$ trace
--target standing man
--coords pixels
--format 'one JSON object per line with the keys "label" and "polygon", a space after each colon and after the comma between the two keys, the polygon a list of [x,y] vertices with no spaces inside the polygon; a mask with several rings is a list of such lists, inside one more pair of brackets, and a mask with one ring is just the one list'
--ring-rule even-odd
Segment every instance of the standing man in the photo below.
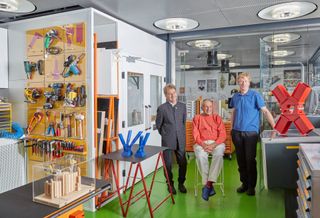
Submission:
{"label": "standing man", "polygon": [[[223,158],[225,147],[224,141],[226,140],[226,133],[223,121],[221,117],[217,114],[213,113],[213,101],[208,99],[204,99],[202,103],[202,109],[203,113],[194,117],[193,122],[193,136],[196,143],[193,147],[195,154],[198,168],[202,177],[202,184],[204,185],[202,189],[202,198],[207,201],[209,200],[209,197],[214,195],[215,191],[213,186],[217,179],[221,171],[223,164]],[[212,159],[210,167],[209,166],[208,156],[210,153],[212,155]]]}
{"label": "standing man", "polygon": [[[166,147],[170,148],[164,151],[164,158],[171,186],[172,186],[172,193],[176,195],[176,191],[174,186],[172,170],[172,154],[174,151],[176,158],[177,162],[179,166],[178,188],[181,193],[186,193],[187,191],[184,185],[186,175],[187,163],[185,155],[185,143],[186,137],[185,133],[186,113],[186,105],[177,101],[176,87],[172,84],[167,84],[164,88],[164,93],[166,98],[166,102],[158,107],[157,111],[156,122],[156,126],[159,132],[162,137],[162,147]],[[170,192],[169,184],[168,186],[168,191]]]}
{"label": "standing man", "polygon": [[240,87],[240,92],[234,94],[229,105],[233,108],[231,119],[232,127],[232,139],[235,146],[238,165],[238,170],[240,174],[240,180],[242,184],[237,190],[238,193],[242,193],[246,192],[249,196],[255,196],[255,188],[257,180],[256,155],[256,148],[259,137],[260,125],[260,110],[271,126],[273,128],[275,124],[272,115],[266,107],[263,99],[258,92],[249,89],[251,79],[249,73],[241,73],[238,77],[238,83]]}

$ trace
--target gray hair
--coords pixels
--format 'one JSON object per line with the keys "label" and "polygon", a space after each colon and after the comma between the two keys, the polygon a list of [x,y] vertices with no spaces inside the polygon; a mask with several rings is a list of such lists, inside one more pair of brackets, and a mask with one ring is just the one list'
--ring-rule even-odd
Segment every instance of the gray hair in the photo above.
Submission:
{"label": "gray hair", "polygon": [[202,102],[202,106],[207,102],[211,102],[213,105],[215,101],[213,100],[215,99],[211,99],[207,98],[208,99],[204,99]]}
{"label": "gray hair", "polygon": [[167,90],[170,89],[174,89],[176,92],[176,86],[173,84],[170,83],[166,85],[163,89],[165,96],[167,94]]}

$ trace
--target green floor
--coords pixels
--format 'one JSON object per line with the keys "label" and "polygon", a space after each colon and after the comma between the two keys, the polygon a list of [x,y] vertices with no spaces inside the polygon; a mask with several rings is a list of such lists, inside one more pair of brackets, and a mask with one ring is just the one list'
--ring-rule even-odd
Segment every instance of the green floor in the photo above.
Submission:
{"label": "green floor", "polygon": [[[175,205],[168,201],[155,211],[155,217],[180,217],[185,218],[190,217],[203,218],[207,217],[240,218],[251,218],[255,217],[264,218],[276,218],[285,217],[283,191],[279,190],[265,191],[267,190],[257,191],[256,197],[250,197],[245,194],[239,194],[234,190],[240,185],[235,156],[232,160],[226,159],[224,161],[225,181],[225,197],[223,197],[221,191],[217,189],[217,194],[210,198],[208,202],[204,201],[201,197],[201,187],[199,187],[199,193],[198,197],[194,197],[194,172],[195,162],[193,158],[188,165],[187,179],[185,184],[188,190],[187,194],[178,193],[175,196]],[[87,212],[85,217],[100,218],[104,217],[109,218],[115,218],[122,217],[118,199],[108,204],[95,213]],[[141,200],[132,205],[129,209],[128,217],[138,217],[136,218],[150,217],[148,207],[145,199],[141,199]],[[153,190],[151,201],[155,203],[160,201],[158,200],[166,195],[167,195],[166,185],[163,183],[157,183]],[[160,171],[157,176],[157,180],[160,180],[164,182],[162,171]],[[174,176],[177,177],[177,166],[174,169]],[[147,179],[148,184],[150,184],[151,178],[150,175]],[[135,187],[142,188],[141,184]]]}

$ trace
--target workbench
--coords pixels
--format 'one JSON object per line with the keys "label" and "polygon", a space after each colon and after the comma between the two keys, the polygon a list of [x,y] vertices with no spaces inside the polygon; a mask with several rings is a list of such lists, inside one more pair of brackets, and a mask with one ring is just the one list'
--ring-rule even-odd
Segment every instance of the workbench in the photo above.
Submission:
{"label": "workbench", "polygon": [[299,149],[299,143],[315,143],[320,142],[320,129],[315,129],[305,136],[301,135],[296,129],[289,129],[286,135],[280,135],[277,131],[271,130],[267,130],[263,131],[261,135],[262,153],[263,175],[264,181],[264,186],[266,189],[270,188],[274,188],[295,189],[297,185],[296,186],[296,182],[298,178],[297,170],[297,153]]}
{"label": "workbench", "polygon": [[[86,202],[92,198],[109,189],[110,189],[110,185],[108,182],[101,180],[96,180],[96,189],[93,191],[74,201],[59,209],[42,204],[33,202],[32,199],[32,182],[25,185],[0,194],[0,217],[28,218],[49,217],[57,217],[78,206]],[[86,179],[86,177],[82,177],[82,181]]]}

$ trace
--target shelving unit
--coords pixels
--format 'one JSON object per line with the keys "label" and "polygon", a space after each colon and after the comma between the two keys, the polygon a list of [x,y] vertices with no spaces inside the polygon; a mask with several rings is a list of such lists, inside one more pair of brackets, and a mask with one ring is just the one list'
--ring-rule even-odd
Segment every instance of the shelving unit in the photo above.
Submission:
{"label": "shelving unit", "polygon": [[12,113],[12,108],[10,103],[0,103],[0,130],[3,130],[11,132]]}
{"label": "shelving unit", "polygon": [[300,148],[298,154],[298,166],[297,170],[299,177],[297,184],[297,196],[298,208],[296,212],[298,217],[309,218],[320,218],[320,207],[319,203],[320,199],[319,192],[320,194],[320,144],[313,144],[300,144]]}
{"label": "shelving unit", "polygon": [[[102,134],[103,139],[102,141],[98,138],[97,149],[97,157],[114,151],[119,150],[118,138],[117,133],[118,135],[118,118],[119,98],[118,96],[114,96],[98,95],[97,100],[97,113],[101,113],[99,117],[101,119],[99,123],[103,125],[98,127],[100,130],[96,132],[101,132],[98,134]],[[103,163],[104,169],[99,170],[97,167],[96,174],[102,174],[96,176],[102,176],[106,180],[110,182],[111,186],[111,190],[114,190],[114,183],[111,168],[111,160],[107,160]],[[99,200],[95,202],[97,206],[99,206],[115,195],[111,192],[109,193],[102,193]],[[116,169],[119,173],[119,165],[118,160],[116,164],[117,169]],[[102,114],[105,117],[101,117]]]}

